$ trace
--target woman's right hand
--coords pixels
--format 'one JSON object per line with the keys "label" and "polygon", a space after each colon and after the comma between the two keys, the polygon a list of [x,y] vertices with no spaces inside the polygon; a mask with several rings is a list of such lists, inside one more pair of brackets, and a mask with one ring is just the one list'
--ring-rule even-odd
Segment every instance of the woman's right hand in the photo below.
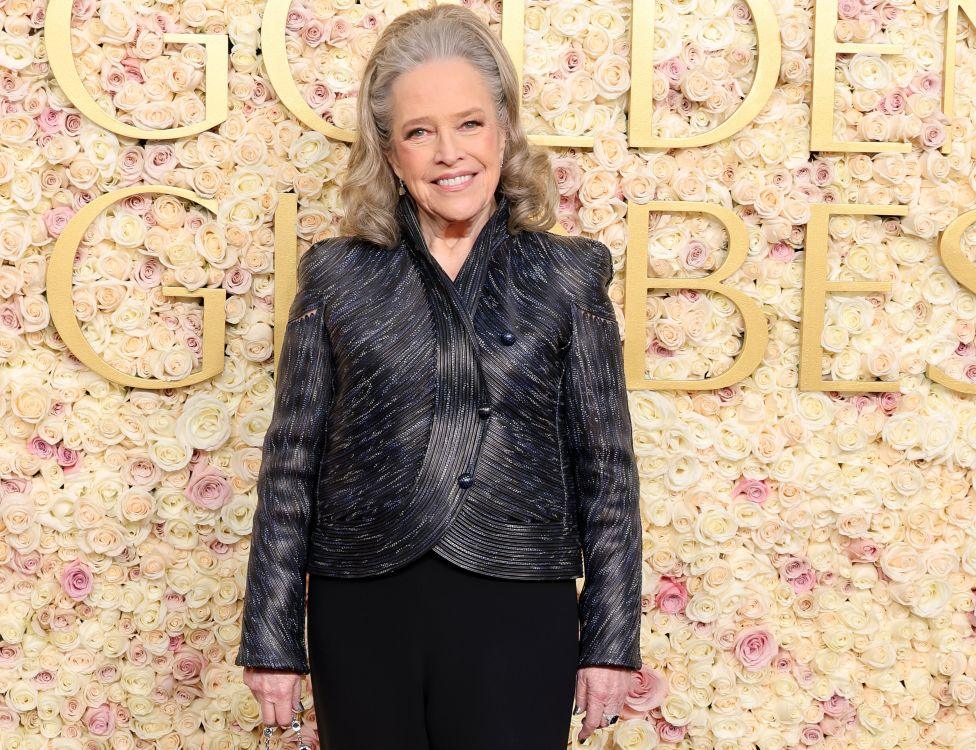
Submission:
{"label": "woman's right hand", "polygon": [[251,690],[259,704],[264,726],[290,727],[293,716],[299,709],[302,691],[302,674],[279,670],[244,667],[243,682]]}

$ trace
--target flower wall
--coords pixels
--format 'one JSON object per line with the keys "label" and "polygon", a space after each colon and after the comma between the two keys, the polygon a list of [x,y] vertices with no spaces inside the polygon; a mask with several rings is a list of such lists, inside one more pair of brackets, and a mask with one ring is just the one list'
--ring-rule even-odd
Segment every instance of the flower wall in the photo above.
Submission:
{"label": "flower wall", "polygon": [[[931,382],[925,368],[936,363],[960,382],[976,382],[976,297],[948,273],[936,249],[940,231],[976,204],[976,33],[963,12],[956,30],[955,114],[941,113],[946,3],[929,0],[839,0],[837,41],[898,44],[902,54],[840,54],[835,65],[834,112],[811,112],[814,6],[809,2],[773,1],[782,50],[778,84],[760,114],[734,136],[710,146],[664,150],[628,146],[632,0],[533,0],[525,4],[523,118],[531,134],[594,136],[593,148],[552,146],[563,231],[596,237],[611,247],[618,271],[610,292],[621,305],[627,265],[647,259],[650,276],[702,277],[720,266],[727,248],[724,228],[707,216],[652,213],[647,248],[628,248],[627,206],[658,200],[704,201],[733,209],[748,229],[748,258],[727,282],[761,304],[770,331],[761,366],[731,388],[630,392],[635,444],[640,465],[645,556],[643,659],[620,723],[595,733],[585,747],[611,749],[976,748],[976,412],[972,396]],[[297,195],[299,251],[337,232],[337,190],[349,144],[326,137],[292,115],[275,94],[260,51],[263,3],[75,1],[71,37],[75,68],[97,106],[123,123],[163,130],[203,119],[204,46],[162,43],[162,32],[228,35],[228,117],[217,126],[193,137],[149,141],[124,137],[92,124],[67,97],[50,72],[44,41],[45,1],[0,0],[0,737],[0,748],[248,748],[259,746],[260,712],[234,664],[262,440],[272,409],[274,212],[282,192]],[[729,118],[749,90],[757,64],[753,13],[743,0],[655,0],[654,53],[653,97],[655,133],[675,137],[701,132]],[[199,302],[164,296],[161,286],[225,289],[225,360],[221,375],[189,387],[156,390],[122,387],[81,365],[54,328],[44,278],[54,243],[81,206],[114,189],[151,184],[177,185],[217,204],[215,213],[173,196],[136,195],[117,202],[86,230],[74,263],[73,308],[89,343],[103,360],[134,376],[179,380],[201,366],[203,318]],[[285,25],[288,68],[306,104],[337,127],[353,128],[357,77],[377,35],[391,18],[421,3],[393,0],[293,0]],[[692,290],[648,293],[646,331],[621,330],[646,345],[646,378],[708,379],[726,370],[741,348],[742,317],[725,296]],[[829,279],[889,281],[890,291],[828,295],[819,343],[824,379],[899,381],[894,392],[818,392],[797,388],[806,224],[817,203],[900,205],[905,216],[838,216],[829,221]],[[907,153],[810,152],[812,118],[830,117],[835,140],[906,142]],[[465,2],[500,34],[501,2]],[[976,232],[967,231],[961,245],[972,262]]]}

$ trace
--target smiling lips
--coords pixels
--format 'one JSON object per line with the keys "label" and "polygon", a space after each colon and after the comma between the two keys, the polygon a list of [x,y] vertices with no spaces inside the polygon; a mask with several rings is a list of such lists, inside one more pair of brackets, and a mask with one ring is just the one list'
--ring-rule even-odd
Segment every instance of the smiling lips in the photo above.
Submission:
{"label": "smiling lips", "polygon": [[472,181],[475,175],[471,173],[467,173],[453,177],[434,181],[434,184],[445,189],[460,189],[464,187]]}

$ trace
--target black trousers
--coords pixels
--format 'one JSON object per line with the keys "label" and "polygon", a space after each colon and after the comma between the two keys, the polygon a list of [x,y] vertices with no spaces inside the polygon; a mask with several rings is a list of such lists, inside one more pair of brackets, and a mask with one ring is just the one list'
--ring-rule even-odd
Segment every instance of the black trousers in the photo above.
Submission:
{"label": "black trousers", "polygon": [[575,581],[529,581],[496,578],[469,572],[430,552],[401,569],[385,575],[350,580],[310,575],[308,598],[308,645],[313,695],[322,750],[565,750],[568,738],[574,696],[579,633]]}

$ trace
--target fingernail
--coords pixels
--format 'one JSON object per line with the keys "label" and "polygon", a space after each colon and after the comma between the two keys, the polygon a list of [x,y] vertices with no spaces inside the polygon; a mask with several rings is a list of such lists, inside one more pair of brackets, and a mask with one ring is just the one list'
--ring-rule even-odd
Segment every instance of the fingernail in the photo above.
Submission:
{"label": "fingernail", "polygon": [[577,706],[574,702],[573,715],[577,715],[581,713],[582,712],[578,705]]}

